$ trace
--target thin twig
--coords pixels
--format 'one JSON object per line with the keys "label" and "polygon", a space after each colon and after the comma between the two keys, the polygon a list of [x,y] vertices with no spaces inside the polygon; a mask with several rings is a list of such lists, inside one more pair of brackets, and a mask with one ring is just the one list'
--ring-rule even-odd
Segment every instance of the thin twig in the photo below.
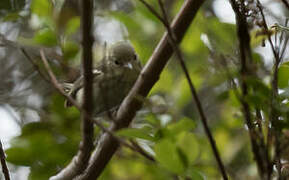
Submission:
{"label": "thin twig", "polygon": [[149,4],[144,0],[138,0],[143,4],[144,4],[149,11],[155,16],[158,18],[156,19],[158,19],[165,25],[167,25],[167,23],[164,17],[163,17]]}
{"label": "thin twig", "polygon": [[[86,167],[85,162],[82,161],[82,159],[85,155],[87,153],[82,151],[84,150],[81,148],[80,148],[77,154],[78,155],[75,155],[73,159],[61,172],[54,176],[49,179],[52,180],[57,180],[59,179],[64,180],[68,180],[72,179],[78,174]],[[67,94],[58,82],[50,67],[48,62],[44,54],[43,50],[40,50],[41,59],[42,59],[44,66],[50,77],[51,84],[64,96],[65,96],[67,100],[82,112],[82,114],[86,114],[82,107],[71,97]]]}
{"label": "thin twig", "polygon": [[155,162],[155,159],[140,147],[139,148],[138,144],[131,140],[131,144],[128,143],[124,140],[118,137],[114,134],[115,133],[111,131],[106,128],[100,123],[99,122],[98,120],[94,120],[93,122],[98,126],[101,126],[101,129],[105,132],[109,134],[111,136],[118,140],[118,142],[125,146],[126,147],[132,150],[133,151],[138,153],[147,159],[153,162]]}
{"label": "thin twig", "polygon": [[[70,96],[66,93],[62,87],[58,82],[56,78],[56,77],[52,71],[52,70],[47,60],[43,50],[40,50],[41,59],[48,74],[50,78],[51,79],[49,79],[52,85],[69,101],[78,109],[81,111],[82,111],[82,107]],[[38,70],[38,65],[37,68]]]}
{"label": "thin twig", "polygon": [[24,55],[30,62],[34,68],[38,73],[46,82],[50,82],[48,78],[46,76],[40,69],[38,65],[37,65],[26,51],[24,48],[20,48],[21,51]]}
{"label": "thin twig", "polygon": [[[280,177],[281,179],[281,156],[280,152],[281,152],[279,139],[281,134],[277,127],[276,129],[276,127],[278,122],[278,114],[275,109],[274,105],[277,101],[278,95],[278,76],[279,66],[281,62],[280,56],[279,55],[279,51],[277,51],[277,47],[276,49],[271,39],[271,34],[267,33],[267,37],[272,51],[275,59],[273,66],[273,77],[271,82],[272,90],[270,106],[270,120],[272,124],[272,126],[271,130],[273,131],[273,135],[275,136],[275,158],[277,163],[276,164],[279,179]],[[257,0],[257,6],[261,14],[261,15],[263,22],[263,27],[265,30],[265,32],[270,32],[263,12],[263,9],[262,5],[259,0]]]}
{"label": "thin twig", "polygon": [[130,140],[131,143],[133,147],[139,151],[143,156],[150,160],[154,162],[156,161],[154,157],[149,154],[136,142],[132,140]]}
{"label": "thin twig", "polygon": [[0,156],[2,169],[3,175],[4,173],[5,180],[10,180],[10,175],[9,170],[7,166],[6,160],[6,156],[3,148],[1,140],[0,141]]}
{"label": "thin twig", "polygon": [[[206,115],[205,114],[199,98],[195,88],[191,79],[182,54],[176,42],[176,39],[174,34],[173,33],[169,24],[168,17],[164,8],[164,6],[161,0],[158,0],[159,4],[159,5],[161,9],[163,20],[160,19],[163,24],[166,28],[169,36],[170,43],[174,50],[177,56],[181,66],[185,74],[185,76],[188,82],[192,95],[193,99],[196,103],[199,114],[201,118],[201,121],[204,127],[205,131],[206,134],[209,140],[211,146],[219,168],[223,177],[224,180],[228,179],[228,178],[224,165],[222,161],[216,145],[216,143],[209,128]],[[154,7],[150,7],[151,10]],[[151,6],[147,4],[146,6]],[[156,17],[161,17],[160,15]]]}
{"label": "thin twig", "polygon": [[249,132],[250,142],[251,140],[252,151],[257,164],[259,174],[262,179],[266,178],[270,179],[272,171],[272,167],[265,144],[259,137],[258,134],[259,133],[256,129],[251,116],[251,111],[249,103],[245,100],[249,93],[248,88],[247,79],[254,74],[250,71],[252,60],[252,54],[250,46],[250,34],[249,36],[247,21],[245,11],[246,13],[244,1],[230,0],[231,5],[236,15],[237,35],[239,40],[240,62],[241,66],[240,70],[241,80],[241,85],[242,95],[241,102],[245,119]]}

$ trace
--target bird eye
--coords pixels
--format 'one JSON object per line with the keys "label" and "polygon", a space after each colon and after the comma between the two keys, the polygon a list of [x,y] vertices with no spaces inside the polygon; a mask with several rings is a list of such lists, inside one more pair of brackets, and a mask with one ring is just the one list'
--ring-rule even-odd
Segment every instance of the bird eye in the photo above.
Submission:
{"label": "bird eye", "polygon": [[120,65],[120,62],[117,60],[116,60],[113,62],[117,65]]}
{"label": "bird eye", "polygon": [[135,54],[134,53],[133,60],[137,60],[137,55]]}

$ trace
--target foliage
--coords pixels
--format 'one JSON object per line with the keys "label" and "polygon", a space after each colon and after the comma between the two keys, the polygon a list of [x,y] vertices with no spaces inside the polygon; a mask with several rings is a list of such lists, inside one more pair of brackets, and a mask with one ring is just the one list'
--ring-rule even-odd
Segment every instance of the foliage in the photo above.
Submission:
{"label": "foliage", "polygon": [[[205,134],[187,82],[177,60],[173,57],[161,75],[160,79],[150,92],[150,98],[144,101],[145,106],[137,115],[131,127],[117,132],[118,137],[136,141],[145,151],[156,159],[157,163],[151,162],[135,152],[123,147],[117,152],[99,179],[171,179],[175,177],[197,179],[219,179],[220,175],[209,143]],[[236,25],[222,22],[214,14],[208,15],[209,9],[203,8],[198,13],[186,34],[180,46],[182,51],[193,82],[198,92],[221,156],[231,178],[247,179],[257,177],[257,171],[250,147],[250,141],[243,120],[241,104],[239,100],[241,90],[238,86],[241,78],[239,73],[238,48],[238,40],[236,34]],[[81,138],[80,131],[80,114],[76,108],[64,108],[63,104],[64,100],[57,92],[51,91],[43,99],[43,103],[39,111],[40,121],[24,123],[21,134],[11,141],[11,147],[6,151],[8,161],[12,164],[18,166],[29,166],[31,171],[29,179],[46,179],[55,174],[68,164],[76,152]],[[78,75],[74,69],[79,66],[80,48],[79,32],[80,22],[79,14],[75,13],[62,13],[66,3],[54,3],[48,0],[17,1],[17,8],[12,8],[9,0],[0,1],[0,15],[1,21],[19,23],[23,20],[32,22],[26,25],[30,36],[20,34],[18,43],[39,48],[47,48],[61,54],[61,61],[50,58],[50,62],[59,79],[71,80]],[[165,29],[156,17],[152,15],[148,9],[137,1],[134,5],[131,12],[110,9],[96,12],[96,16],[105,16],[111,21],[116,21],[122,25],[118,33],[128,32],[128,38],[134,46],[143,64],[145,64],[153,52]],[[244,98],[251,108],[262,111],[264,127],[269,124],[272,88],[270,82],[272,68],[260,53],[253,51],[253,65],[255,76],[247,79],[248,89],[248,95]],[[288,62],[284,62],[279,66],[278,79],[278,87],[280,91],[280,95],[273,103],[277,113],[283,119],[276,124],[280,133],[288,128],[289,67]],[[167,9],[171,17],[175,16],[181,5],[180,1],[167,2]],[[262,42],[255,40],[254,47],[260,47]],[[96,139],[102,133],[96,128],[95,133]],[[95,47],[102,47],[101,43],[97,38]],[[264,128],[262,133],[267,137],[268,129]],[[157,6],[156,1],[147,1],[153,4]],[[255,118],[255,112],[251,111],[251,116]],[[101,36],[100,32],[95,32],[96,36]],[[40,66],[40,71],[46,71]],[[29,6],[29,11],[24,7]],[[100,56],[96,52],[95,57]],[[36,57],[35,62],[40,59]],[[235,85],[232,80],[237,81]]]}

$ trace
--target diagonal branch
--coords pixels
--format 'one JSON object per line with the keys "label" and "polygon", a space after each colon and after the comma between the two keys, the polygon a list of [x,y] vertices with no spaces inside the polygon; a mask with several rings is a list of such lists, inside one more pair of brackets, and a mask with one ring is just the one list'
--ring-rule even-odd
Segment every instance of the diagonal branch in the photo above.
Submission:
{"label": "diagonal branch", "polygon": [[201,102],[199,98],[196,90],[190,77],[189,72],[186,66],[183,56],[179,47],[177,43],[176,42],[176,38],[169,24],[168,18],[162,2],[162,0],[158,0],[162,13],[164,21],[162,21],[167,30],[169,36],[169,40],[172,47],[173,47],[174,51],[176,54],[182,69],[183,69],[191,91],[193,99],[191,100],[195,101],[201,120],[205,130],[205,132],[208,138],[215,157],[219,168],[221,172],[222,176],[224,180],[227,180],[228,178],[224,165],[222,161],[215,142],[214,137],[213,137],[208,124],[206,115],[205,115]]}
{"label": "diagonal branch", "polygon": [[[45,68],[50,78],[51,79],[47,79],[44,75],[39,69],[39,68],[35,63],[34,65],[36,69],[36,71],[37,69],[40,75],[41,73],[43,78],[44,77],[48,80],[46,81],[50,81],[53,86],[57,90],[70,102],[78,109],[81,111],[82,111],[82,109],[80,105],[71,97],[66,93],[65,92],[61,85],[58,82],[55,75],[54,74],[51,69],[46,58],[43,50],[40,50],[41,59],[43,62]],[[31,60],[31,63],[33,63],[35,62]]]}
{"label": "diagonal branch", "polygon": [[[169,59],[172,55],[173,49],[169,42],[169,38],[166,32],[163,37],[159,43],[153,54],[146,65],[143,69],[137,81],[132,89],[128,95],[122,103],[117,113],[116,122],[110,128],[110,130],[115,131],[128,126],[132,120],[135,115],[136,111],[140,109],[142,105],[142,101],[136,96],[141,96],[146,97],[153,86],[158,80],[160,74],[164,68]],[[104,133],[101,138],[96,149],[93,153],[90,159],[89,164],[86,170],[76,179],[96,179],[101,173],[119,146],[119,144],[117,140],[107,133]],[[176,36],[177,42],[178,44],[182,39],[186,31],[194,18],[198,10],[204,1],[205,0],[186,0],[183,5],[180,11],[174,20],[172,24],[172,30]]]}
{"label": "diagonal branch", "polygon": [[50,82],[48,78],[43,74],[39,68],[39,66],[35,63],[27,52],[24,48],[20,48],[21,51],[24,55],[30,62],[34,68],[42,78],[43,79],[47,82]]}
{"label": "diagonal branch", "polygon": [[[72,104],[85,116],[91,121],[97,125],[101,130],[109,134],[118,140],[118,142],[125,146],[133,151],[137,152],[141,155],[147,159],[151,161],[155,161],[154,158],[138,147],[133,143],[131,145],[122,139],[118,137],[111,131],[104,127],[102,123],[96,120],[89,116],[88,115],[84,109],[71,97],[65,93],[65,92],[57,80],[56,77],[52,71],[42,49],[40,53],[44,66],[50,78],[46,80],[50,82],[56,90],[58,90],[61,95],[62,95]],[[66,179],[71,178],[70,175],[69,175],[61,173],[56,176],[51,179]],[[71,168],[66,167],[66,172],[70,172],[70,173],[67,174],[73,174],[69,171],[74,171],[74,165],[67,165]],[[39,73],[43,73],[39,70],[39,67],[35,64],[34,64],[35,68],[40,71],[39,72]],[[35,62],[31,59],[31,64]],[[79,156],[75,156],[76,160]],[[46,78],[44,74],[41,75]],[[75,162],[74,160],[73,163]]]}
{"label": "diagonal branch", "polygon": [[5,180],[10,180],[10,175],[9,170],[6,163],[6,157],[5,153],[3,149],[2,143],[0,140],[0,156],[2,169],[3,175],[4,173]]}

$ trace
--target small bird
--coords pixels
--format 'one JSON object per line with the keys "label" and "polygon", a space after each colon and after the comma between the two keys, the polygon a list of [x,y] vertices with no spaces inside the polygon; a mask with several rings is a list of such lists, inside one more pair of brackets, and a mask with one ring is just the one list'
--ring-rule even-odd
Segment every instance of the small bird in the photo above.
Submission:
{"label": "small bird", "polygon": [[[93,69],[93,91],[94,113],[95,116],[98,116],[107,111],[117,108],[128,93],[132,87],[136,80],[141,70],[141,64],[135,51],[133,47],[128,42],[124,41],[120,41],[108,47],[108,52],[97,67],[98,68]],[[73,84],[67,83],[64,85],[69,95],[73,98],[81,105],[83,101],[84,86],[83,88],[83,76],[80,76]],[[66,107],[73,106],[68,100],[64,103]]]}

